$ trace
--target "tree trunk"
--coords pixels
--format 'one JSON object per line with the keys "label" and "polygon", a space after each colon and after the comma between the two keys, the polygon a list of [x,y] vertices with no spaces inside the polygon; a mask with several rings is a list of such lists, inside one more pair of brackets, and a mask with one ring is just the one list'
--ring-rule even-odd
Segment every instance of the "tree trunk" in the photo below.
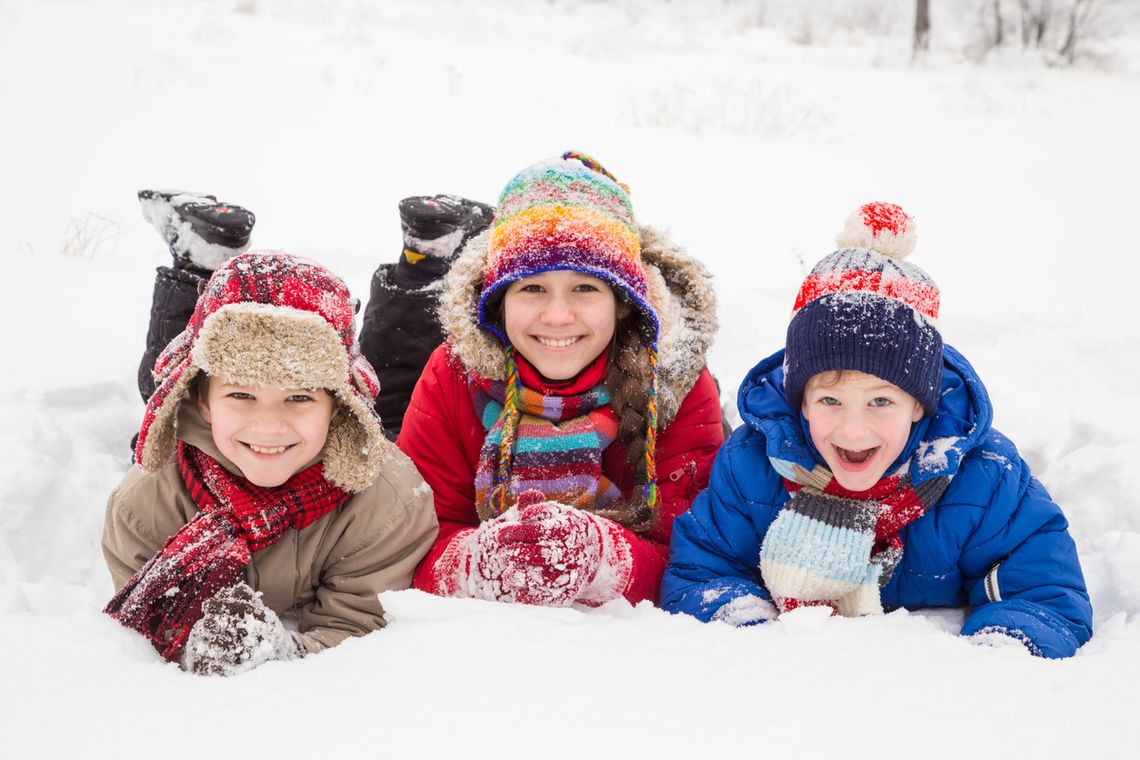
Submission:
{"label": "tree trunk", "polygon": [[1003,43],[1003,21],[1001,11],[1000,0],[993,0],[992,4],[995,28],[994,37],[994,47],[1000,47]]}
{"label": "tree trunk", "polygon": [[916,9],[913,48],[913,53],[916,57],[920,52],[929,50],[930,21],[929,12],[929,0],[916,0]]}

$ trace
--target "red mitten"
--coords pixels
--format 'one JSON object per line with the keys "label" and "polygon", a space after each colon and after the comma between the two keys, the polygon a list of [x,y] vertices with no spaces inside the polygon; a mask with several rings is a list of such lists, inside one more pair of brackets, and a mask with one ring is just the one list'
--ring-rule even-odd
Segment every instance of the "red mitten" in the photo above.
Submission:
{"label": "red mitten", "polygon": [[576,601],[596,606],[617,597],[628,587],[632,570],[632,554],[622,528],[608,519],[552,501],[543,501],[540,492],[528,492],[520,498],[519,505],[496,520],[484,524],[471,536],[468,588],[471,595],[480,598],[547,606],[567,606]]}

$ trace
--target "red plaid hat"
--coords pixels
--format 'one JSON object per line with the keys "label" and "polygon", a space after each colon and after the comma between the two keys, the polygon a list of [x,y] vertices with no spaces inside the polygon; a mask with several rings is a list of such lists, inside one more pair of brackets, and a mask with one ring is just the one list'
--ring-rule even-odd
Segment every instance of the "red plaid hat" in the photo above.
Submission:
{"label": "red plaid hat", "polygon": [[155,471],[170,461],[175,452],[177,410],[201,371],[235,384],[287,388],[324,388],[333,393],[338,402],[324,451],[325,476],[336,485],[356,493],[366,488],[375,476],[388,446],[373,404],[380,387],[374,370],[360,352],[353,327],[356,303],[341,279],[316,262],[278,252],[241,254],[229,260],[213,273],[200,297],[187,328],[166,347],[155,363],[156,390],[148,402],[134,455],[145,470]]}

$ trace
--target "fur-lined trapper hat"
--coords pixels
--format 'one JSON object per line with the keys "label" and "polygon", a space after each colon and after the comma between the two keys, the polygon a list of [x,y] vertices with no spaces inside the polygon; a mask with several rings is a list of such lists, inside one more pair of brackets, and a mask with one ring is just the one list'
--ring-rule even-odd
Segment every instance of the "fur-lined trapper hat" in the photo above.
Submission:
{"label": "fur-lined trapper hat", "polygon": [[156,361],[154,372],[157,388],[147,404],[135,452],[136,461],[147,471],[156,471],[173,459],[175,449],[177,412],[201,371],[234,384],[288,388],[325,388],[334,394],[337,404],[323,452],[324,476],[337,486],[354,493],[364,490],[373,481],[391,444],[385,439],[373,402],[380,387],[374,370],[359,351],[353,326],[356,303],[343,281],[318,263],[279,252],[241,254],[219,267],[206,283],[187,328],[169,344]]}

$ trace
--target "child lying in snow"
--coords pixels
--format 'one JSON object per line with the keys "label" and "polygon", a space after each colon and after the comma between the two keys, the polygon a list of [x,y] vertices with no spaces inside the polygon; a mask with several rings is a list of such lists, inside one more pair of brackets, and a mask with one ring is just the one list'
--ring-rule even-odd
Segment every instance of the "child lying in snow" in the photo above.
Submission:
{"label": "child lying in snow", "polygon": [[[155,365],[157,388],[149,400],[137,442],[136,462],[109,500],[102,544],[117,592],[105,610],[124,625],[145,635],[164,657],[195,673],[228,675],[248,670],[268,660],[297,658],[386,625],[377,593],[410,585],[414,568],[439,532],[429,492],[410,460],[385,439],[373,406],[377,386],[375,373],[357,348],[353,326],[355,304],[342,281],[318,264],[281,253],[247,254],[222,262],[206,283],[187,328],[167,346]],[[287,631],[279,618],[295,615],[299,631]]]}
{"label": "child lying in snow", "polygon": [[966,359],[943,342],[937,325],[939,289],[921,269],[902,260],[914,248],[914,222],[892,204],[868,204],[852,215],[838,241],[840,249],[819,262],[800,288],[784,349],[757,364],[738,392],[743,425],[717,455],[710,486],[676,522],[661,603],[666,610],[742,625],[758,623],[801,605],[826,605],[843,615],[881,614],[885,609],[971,605],[962,633],[984,641],[1018,641],[1037,656],[1070,657],[1091,636],[1091,607],[1066,519],[1007,439],[991,428],[992,410],[985,388]]}
{"label": "child lying in snow", "polygon": [[713,455],[724,439],[718,393],[704,362],[716,328],[713,292],[705,269],[658,231],[636,225],[628,191],[596,162],[581,154],[568,153],[522,170],[501,194],[492,231],[473,239],[454,262],[442,288],[440,317],[449,341],[435,351],[414,390],[397,444],[411,457],[433,490],[442,533],[416,573],[415,586],[437,594],[541,605],[600,604],[623,596],[631,602],[656,598],[667,555],[672,520],[706,483]]}

